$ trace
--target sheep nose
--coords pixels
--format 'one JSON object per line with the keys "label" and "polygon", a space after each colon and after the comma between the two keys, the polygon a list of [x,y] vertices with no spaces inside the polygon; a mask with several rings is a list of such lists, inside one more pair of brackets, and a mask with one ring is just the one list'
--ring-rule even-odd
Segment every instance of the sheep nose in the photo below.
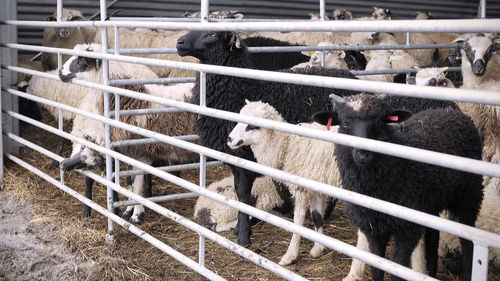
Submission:
{"label": "sheep nose", "polygon": [[354,159],[357,164],[361,166],[365,166],[367,165],[373,160],[374,156],[372,152],[360,149],[353,149],[353,153]]}
{"label": "sheep nose", "polygon": [[473,63],[472,68],[473,73],[477,76],[482,76],[485,72],[486,68],[486,64],[485,63],[482,59],[478,59]]}
{"label": "sheep nose", "polygon": [[69,37],[69,29],[66,27],[63,27],[59,28],[59,36],[63,39],[65,39]]}
{"label": "sheep nose", "polygon": [[232,139],[230,136],[228,136],[227,141],[227,143],[232,143],[233,140]]}
{"label": "sheep nose", "polygon": [[371,36],[373,40],[377,40],[379,37],[380,33],[378,32],[374,32],[376,33],[371,34]]}

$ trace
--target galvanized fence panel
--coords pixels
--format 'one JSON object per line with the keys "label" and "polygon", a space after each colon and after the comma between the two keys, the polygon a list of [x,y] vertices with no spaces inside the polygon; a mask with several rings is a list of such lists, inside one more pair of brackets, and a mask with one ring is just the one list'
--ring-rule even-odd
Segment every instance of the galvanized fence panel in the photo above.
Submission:
{"label": "galvanized fence panel", "polygon": [[[422,274],[356,248],[350,245],[234,200],[229,200],[218,194],[205,189],[205,157],[209,157],[299,185],[352,203],[357,204],[407,220],[466,238],[475,242],[474,261],[488,260],[488,247],[500,248],[500,235],[491,233],[380,200],[300,177],[197,145],[180,138],[171,137],[119,122],[117,118],[122,112],[118,111],[110,115],[108,102],[105,116],[99,116],[11,89],[8,84],[2,84],[3,93],[26,98],[103,122],[107,128],[114,126],[144,136],[146,141],[162,141],[200,154],[200,185],[196,185],[165,172],[169,168],[157,169],[113,151],[108,129],[105,148],[21,115],[8,108],[4,108],[9,117],[33,124],[47,131],[85,145],[107,155],[107,175],[105,179],[94,174],[82,171],[85,175],[108,186],[108,209],[103,208],[46,175],[10,153],[5,153],[9,158],[55,185],[109,218],[108,229],[112,232],[114,221],[180,261],[193,270],[212,280],[217,280],[221,278],[204,267],[204,239],[208,238],[238,254],[286,279],[299,280],[304,279],[292,272],[158,205],[154,201],[172,200],[172,197],[150,200],[126,190],[110,180],[113,174],[111,159],[129,164],[185,188],[191,192],[178,198],[202,195],[289,231],[380,268],[392,274],[411,280],[434,280]],[[74,55],[83,55],[108,61],[113,60],[193,70],[203,73],[215,73],[255,79],[373,92],[383,92],[399,95],[500,105],[500,94],[496,92],[458,89],[434,88],[378,82],[352,81],[348,79],[319,77],[171,61],[164,61],[113,54],[101,54],[25,45],[7,42],[2,47],[22,50],[52,52]],[[73,79],[74,84],[116,94],[145,100],[181,110],[278,130],[423,162],[484,175],[500,177],[500,165],[486,162],[361,138],[312,130],[293,125],[256,118],[242,117],[238,114],[204,107],[203,97],[200,105],[187,104],[108,86],[109,82],[106,76],[102,85]],[[5,24],[13,26],[67,26],[134,27],[207,30],[353,31],[472,32],[488,32],[499,31],[500,20],[426,21],[418,25],[411,21],[391,21],[346,23],[342,22],[275,22],[270,26],[264,22],[203,23],[134,21],[61,22],[20,21],[9,20]],[[112,214],[112,207],[130,205],[135,201],[199,233],[200,238],[200,255],[197,263]],[[12,66],[1,62],[7,70],[45,77],[57,80],[57,76]],[[487,280],[487,261],[478,266],[475,261],[473,269],[473,280]],[[33,148],[40,148],[7,130],[6,134],[12,140]],[[111,190],[117,191],[134,201],[112,202]],[[202,15],[208,12],[208,1],[201,0]],[[101,0],[101,15],[105,18],[107,1]],[[60,157],[41,148],[43,154],[60,161]],[[201,79],[202,98],[205,90],[203,79]],[[115,171],[122,177],[128,172]],[[105,31],[102,42],[107,42]],[[126,112],[146,114],[152,112]]]}

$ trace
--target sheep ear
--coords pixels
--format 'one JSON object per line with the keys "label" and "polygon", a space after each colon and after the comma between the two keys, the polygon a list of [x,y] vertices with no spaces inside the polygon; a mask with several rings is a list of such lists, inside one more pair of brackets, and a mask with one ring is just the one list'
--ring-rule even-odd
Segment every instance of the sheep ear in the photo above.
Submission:
{"label": "sheep ear", "polygon": [[385,123],[398,123],[403,122],[410,118],[413,114],[413,113],[407,110],[402,109],[398,109],[396,110],[392,110],[394,111],[390,114],[386,116]]}
{"label": "sheep ear", "polygon": [[245,103],[248,104],[251,102],[247,99],[245,99]]}
{"label": "sheep ear", "polygon": [[407,84],[416,85],[416,78],[415,76],[411,76],[406,78],[406,82]]}
{"label": "sheep ear", "polygon": [[339,125],[340,123],[338,119],[338,116],[336,112],[328,111],[321,111],[323,112],[318,112],[314,114],[311,116],[311,120],[320,124],[327,126],[329,124],[333,126],[335,125]]}
{"label": "sheep ear", "polygon": [[306,56],[311,57],[314,52],[315,51],[302,51],[301,53]]}
{"label": "sheep ear", "polygon": [[338,51],[338,53],[339,57],[343,59],[344,58],[346,57],[346,53],[343,51],[342,50]]}
{"label": "sheep ear", "polygon": [[330,94],[329,97],[332,101],[334,109],[337,109],[342,106],[345,105],[346,102],[344,98],[341,97],[334,94]]}
{"label": "sheep ear", "polygon": [[460,44],[464,42],[465,41],[469,40],[472,36],[472,34],[468,33],[460,35],[451,42],[449,43],[458,43]]}
{"label": "sheep ear", "polygon": [[55,16],[51,15],[51,16],[46,17],[45,21],[56,21],[57,20]]}

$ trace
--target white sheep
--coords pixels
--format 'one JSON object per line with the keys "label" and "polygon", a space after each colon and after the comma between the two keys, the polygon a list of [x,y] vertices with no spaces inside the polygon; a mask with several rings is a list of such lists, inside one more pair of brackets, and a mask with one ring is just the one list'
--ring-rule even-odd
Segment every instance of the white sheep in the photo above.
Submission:
{"label": "white sheep", "polygon": [[[250,146],[258,163],[298,175],[328,183],[336,186],[340,185],[338,170],[330,161],[326,166],[317,163],[326,163],[324,159],[334,159],[334,144],[304,137],[263,128],[259,128],[239,122],[228,136],[228,146],[235,149],[245,146]],[[307,210],[310,210],[316,231],[322,234],[323,226],[323,219],[327,196],[293,184],[283,182],[289,189],[295,202],[294,213],[294,224],[303,225]],[[266,102],[248,102],[241,110],[240,114],[284,122],[284,120],[276,110]],[[287,253],[280,260],[279,265],[288,265],[298,259],[300,235],[294,233],[290,242]],[[310,252],[311,257],[319,257],[326,248],[322,245],[316,242]],[[301,123],[301,126],[325,131],[325,126],[313,123]],[[332,132],[336,132],[336,127],[332,127]]]}
{"label": "white sheep", "polygon": [[[392,52],[385,50],[370,50],[369,53],[369,60],[366,66],[365,70],[389,70],[393,68],[392,62],[391,57],[392,59]],[[380,74],[376,75],[358,75],[358,79],[364,80],[375,81],[389,82],[393,82],[394,74]]]}
{"label": "white sheep", "polygon": [[[75,45],[90,42],[92,41],[97,31],[96,27],[45,27],[43,34],[43,46],[51,47],[72,49]],[[57,69],[58,64],[57,57],[57,53],[42,53],[41,59],[44,71]],[[63,21],[78,21],[85,20],[82,13],[77,10],[72,10],[64,8],[61,19]],[[56,21],[56,11],[51,16],[47,17],[46,21]],[[63,64],[70,56],[63,54],[62,59]]]}
{"label": "white sheep", "polygon": [[[296,65],[291,68],[312,67],[321,67],[321,61],[322,53],[324,52],[325,55],[324,60],[324,68],[331,69],[335,68],[338,69],[349,69],[347,64],[344,60],[346,53],[341,50],[335,51],[337,50],[323,50],[325,51],[313,51],[315,52],[308,51],[304,51],[301,53],[310,57],[310,61],[306,62]],[[320,42],[317,46],[331,46],[333,43],[325,42]]]}
{"label": "white sheep", "polygon": [[[120,48],[175,48],[177,39],[185,33],[185,31],[173,31],[169,33],[142,29],[138,31],[125,29],[120,29],[120,36],[119,40],[120,44]],[[160,77],[194,77],[197,72],[180,69],[157,66],[147,66],[151,69]],[[199,61],[192,57],[179,57],[176,53],[170,54],[131,54],[134,56],[165,60],[172,60],[196,63]],[[110,48],[114,48],[115,40],[114,29],[108,29],[108,45]],[[101,31],[99,31],[94,38],[95,43],[102,43]]]}
{"label": "white sheep", "polygon": [[[177,136],[193,134],[194,114],[183,112],[182,113],[122,116],[120,120],[126,123],[170,136]],[[146,163],[150,164],[157,159],[162,159],[171,162],[186,163],[198,160],[198,154],[163,143],[157,143],[141,146],[132,146],[116,147],[117,151]],[[61,80],[67,82],[74,78],[84,79],[96,83],[102,83],[102,68],[97,67],[96,59],[74,56],[65,63],[59,76]],[[74,143],[72,157],[64,160],[61,164],[63,170],[69,170],[79,167],[103,167],[104,157],[98,153],[86,148],[82,148],[80,144]],[[150,90],[143,85],[125,86],[119,87],[169,99],[190,102],[193,83],[184,83],[179,85],[165,86],[162,91]],[[94,120],[81,117],[75,118],[72,134],[79,136],[87,136],[100,144],[104,138],[103,124]],[[93,93],[88,95],[81,107],[95,114],[104,115],[103,92],[96,90],[88,90]],[[120,110],[135,109],[162,108],[163,106],[144,101],[120,96]],[[129,206],[122,216],[129,218],[132,223],[141,223],[144,215],[144,206]],[[130,77],[121,64],[113,61],[109,64],[110,79],[122,79]],[[138,135],[112,126],[111,133],[112,141],[142,138]],[[143,194],[144,175],[135,176],[132,190],[137,194]],[[83,44],[75,46],[74,50],[85,50],[93,52],[102,52],[101,46],[97,44]],[[110,110],[114,110],[114,95],[110,95]],[[86,66],[81,66],[81,62],[85,62]]]}
{"label": "white sheep", "polygon": [[[212,200],[201,195],[196,202],[194,210],[194,221],[205,227],[218,232],[230,230],[236,226],[237,221],[238,211],[224,204]],[[281,206],[284,202],[276,188],[271,178],[267,177],[260,177],[255,180],[251,192],[252,196],[255,200],[255,207],[265,211],[271,211],[273,208]],[[225,196],[229,199],[238,200],[234,188],[234,176],[229,176],[217,182],[210,184],[207,189]]]}

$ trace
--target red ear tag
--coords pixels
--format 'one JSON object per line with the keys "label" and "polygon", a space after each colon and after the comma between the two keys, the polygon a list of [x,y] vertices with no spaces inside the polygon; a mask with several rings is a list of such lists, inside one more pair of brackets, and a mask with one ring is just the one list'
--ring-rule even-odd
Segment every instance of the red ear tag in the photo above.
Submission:
{"label": "red ear tag", "polygon": [[394,121],[398,121],[399,117],[398,119],[398,116],[387,116],[387,120]]}
{"label": "red ear tag", "polygon": [[333,120],[332,117],[329,117],[327,124],[327,129],[329,132],[331,124]]}
{"label": "red ear tag", "polygon": [[235,43],[235,41],[232,41],[230,47],[230,51],[232,51],[232,49]]}
{"label": "red ear tag", "polygon": [[447,85],[446,81],[443,81],[442,83],[443,87],[447,87]]}

